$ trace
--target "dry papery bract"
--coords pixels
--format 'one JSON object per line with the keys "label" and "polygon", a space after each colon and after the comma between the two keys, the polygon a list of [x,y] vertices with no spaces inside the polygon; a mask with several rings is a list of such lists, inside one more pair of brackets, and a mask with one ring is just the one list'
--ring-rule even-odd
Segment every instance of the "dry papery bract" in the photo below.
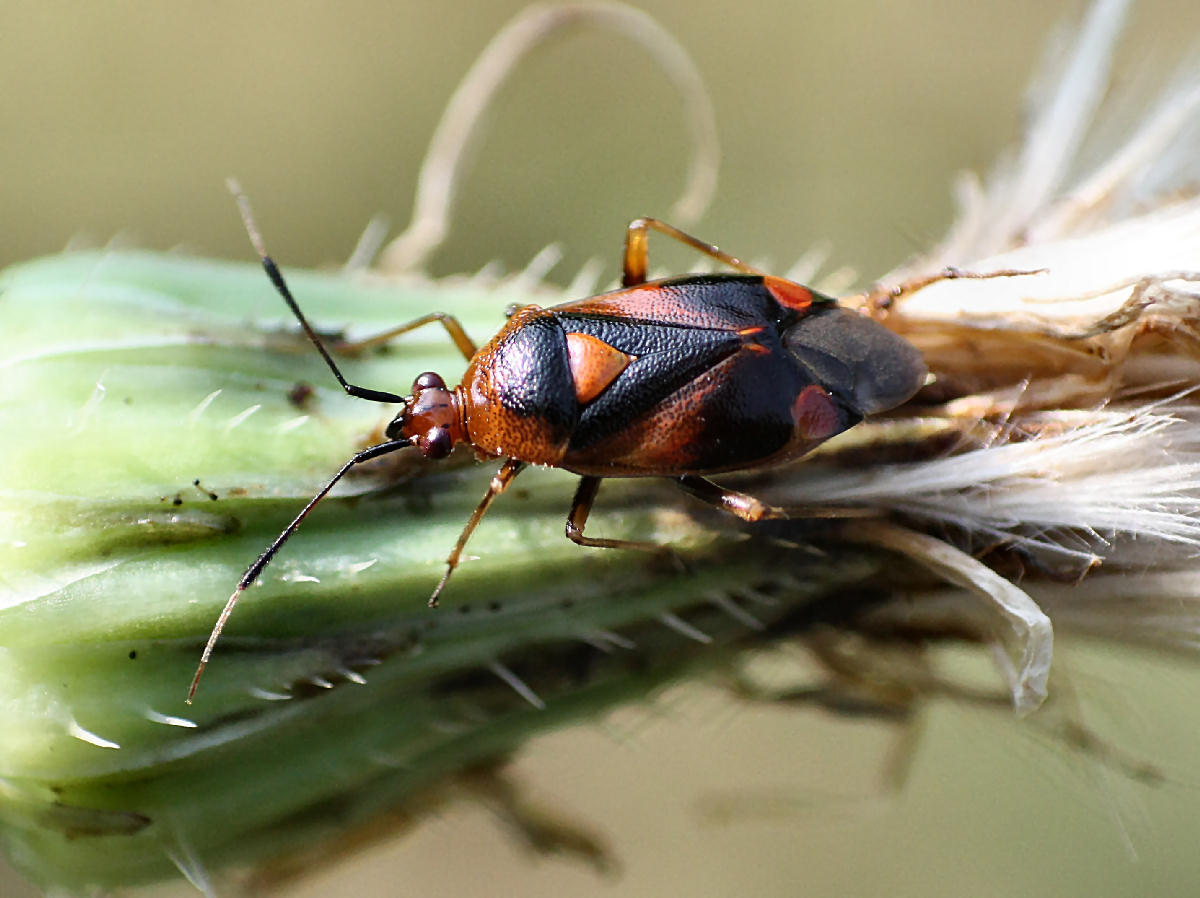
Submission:
{"label": "dry papery bract", "polygon": [[[960,558],[954,578],[1006,607],[1008,587],[1018,588],[1050,614],[1057,632],[1082,631],[1112,639],[1176,647],[1197,645],[1196,550],[1200,544],[1200,332],[1200,198],[1189,186],[1198,135],[1194,123],[1200,108],[1200,77],[1193,69],[1179,76],[1122,143],[1089,171],[1077,170],[1109,83],[1111,55],[1127,5],[1109,0],[1094,4],[1080,32],[1056,53],[1034,96],[1025,142],[985,183],[966,175],[960,181],[958,219],[941,245],[851,300],[907,337],[923,351],[932,376],[922,393],[890,421],[875,425],[878,465],[808,473],[798,468],[773,500],[864,504],[896,512],[908,526],[951,543],[972,558]],[[988,613],[964,595],[943,589],[880,608],[873,620],[933,624],[1022,647],[1021,617],[1008,619],[1018,630],[979,623]],[[1031,711],[1048,671],[1029,667],[1028,652],[1010,671],[1017,710]],[[976,559],[1004,575],[1007,586],[972,576]],[[917,559],[946,574],[942,564],[912,539],[908,548]],[[848,444],[842,453],[859,464],[862,449]]]}

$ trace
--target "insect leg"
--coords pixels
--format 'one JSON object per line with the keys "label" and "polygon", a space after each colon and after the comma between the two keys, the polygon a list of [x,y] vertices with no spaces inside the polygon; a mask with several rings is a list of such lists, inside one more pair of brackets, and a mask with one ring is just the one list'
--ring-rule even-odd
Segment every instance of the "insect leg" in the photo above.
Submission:
{"label": "insect leg", "polygon": [[630,549],[655,552],[671,552],[670,548],[653,542],[606,538],[588,537],[584,535],[584,529],[592,506],[601,484],[602,478],[593,476],[582,476],[573,500],[566,524],[566,536],[578,545],[589,547]]}
{"label": "insect leg", "polygon": [[683,475],[675,478],[674,482],[683,490],[704,502],[727,512],[744,521],[752,523],[764,520],[793,519],[816,519],[869,518],[880,516],[878,511],[865,507],[818,505],[791,505],[784,507],[769,505],[751,495],[724,487],[698,475]]}
{"label": "insect leg", "polygon": [[248,199],[235,180],[231,179],[226,183],[237,202],[244,225],[253,246],[260,257],[262,266],[278,292],[288,306],[306,334],[346,393],[355,397],[383,403],[403,403],[403,397],[389,392],[369,389],[347,382],[337,365],[300,309],[275,262],[268,255],[260,233],[254,221]]}
{"label": "insect leg", "polygon": [[344,464],[245,572],[224,607],[207,641],[188,693],[186,702],[190,704],[217,642],[241,594],[255,582],[282,546],[299,527],[309,513],[330,491],[351,468],[359,464],[412,445],[408,438],[384,442],[360,451]]}
{"label": "insect leg", "polygon": [[440,595],[454,570],[458,566],[462,552],[467,542],[495,498],[506,489],[511,482],[525,466],[524,462],[509,458],[504,464],[490,482],[488,490],[479,503],[460,534],[455,546],[446,561],[446,570],[429,600],[429,607],[436,607]]}
{"label": "insect leg", "polygon": [[895,285],[877,285],[863,295],[865,307],[872,310],[885,310],[902,297],[915,293],[938,282],[949,280],[985,280],[997,278],[1008,278],[1044,274],[1048,272],[1047,268],[1031,269],[1000,269],[984,272],[967,271],[952,267],[947,267],[933,274],[913,276]]}
{"label": "insect leg", "polygon": [[384,344],[401,335],[417,329],[425,325],[437,322],[443,326],[458,349],[467,361],[471,360],[477,352],[477,347],[456,318],[443,312],[433,312],[407,323],[359,340],[339,342],[337,348],[340,352],[353,353]]}
{"label": "insect leg", "polygon": [[622,285],[628,287],[643,284],[647,280],[648,258],[648,231],[652,229],[671,237],[688,246],[741,272],[749,274],[762,274],[764,273],[731,255],[658,219],[650,218],[639,218],[630,223],[627,230],[624,255]]}
{"label": "insect leg", "polygon": [[684,475],[675,479],[681,489],[705,502],[728,512],[745,521],[751,522],[792,517],[786,509],[768,505],[750,495],[723,487],[703,477],[696,475]]}

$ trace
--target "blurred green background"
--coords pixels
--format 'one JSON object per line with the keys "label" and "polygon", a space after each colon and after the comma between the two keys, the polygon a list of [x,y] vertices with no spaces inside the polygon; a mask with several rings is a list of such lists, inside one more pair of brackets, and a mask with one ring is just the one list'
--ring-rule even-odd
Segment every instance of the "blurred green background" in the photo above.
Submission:
{"label": "blurred green background", "polygon": [[[606,832],[625,868],[622,879],[607,882],[569,864],[530,863],[479,808],[463,808],[432,821],[413,836],[307,888],[302,894],[621,895],[1192,895],[1200,888],[1194,738],[1197,677],[1192,663],[1064,648],[1057,661],[1080,691],[1097,697],[1088,718],[1104,735],[1165,766],[1180,783],[1143,788],[995,714],[942,705],[930,714],[904,791],[886,796],[878,785],[894,731],[792,711],[749,710],[696,687],[598,726],[545,739],[523,756],[519,770],[536,795]],[[57,250],[71,242],[131,245],[245,259],[252,255],[222,180],[236,174],[251,194],[272,252],[286,268],[341,263],[376,212],[406,224],[420,159],[446,100],[485,42],[524,4],[517,2],[280,4],[121,2],[50,2],[0,4],[0,165],[1,265]],[[1082,12],[1081,2],[941,0],[819,3],[656,0],[638,4],[673,32],[699,63],[715,101],[724,155],[717,201],[696,232],[732,251],[784,267],[816,242],[832,245],[832,261],[876,277],[941,235],[951,215],[950,178],[961,168],[985,169],[1019,132],[1021,99],[1052,28]],[[606,33],[572,36],[528,61],[503,94],[461,196],[451,238],[430,265],[435,274],[475,270],[495,258],[515,270],[552,240],[564,243],[567,259],[550,277],[565,283],[585,259],[601,257],[614,277],[624,224],[637,215],[665,215],[682,182],[685,135],[675,93],[641,51]],[[1200,5],[1192,0],[1140,2],[1118,62],[1123,81],[1169,70],[1200,35]],[[701,810],[716,794],[749,800],[749,819],[718,825]],[[26,893],[0,869],[0,897]]]}

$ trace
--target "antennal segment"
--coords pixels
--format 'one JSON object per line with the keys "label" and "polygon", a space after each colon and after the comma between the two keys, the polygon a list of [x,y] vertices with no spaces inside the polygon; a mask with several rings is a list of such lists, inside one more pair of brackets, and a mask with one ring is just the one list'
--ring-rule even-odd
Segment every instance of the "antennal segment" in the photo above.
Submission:
{"label": "antennal segment", "polygon": [[207,641],[199,664],[189,689],[186,701],[190,705],[217,642],[242,593],[256,581],[281,547],[299,527],[308,514],[331,490],[346,473],[354,466],[412,445],[410,438],[386,441],[361,451],[348,460],[316,495],[306,505],[295,518],[245,572],[223,609]]}
{"label": "antennal segment", "polygon": [[269,278],[296,318],[304,331],[346,393],[354,397],[382,403],[402,403],[404,398],[394,393],[366,388],[348,382],[295,301],[277,265],[267,253],[261,234],[254,221],[249,201],[236,178],[229,178],[226,183],[228,188],[235,198],[249,238]]}

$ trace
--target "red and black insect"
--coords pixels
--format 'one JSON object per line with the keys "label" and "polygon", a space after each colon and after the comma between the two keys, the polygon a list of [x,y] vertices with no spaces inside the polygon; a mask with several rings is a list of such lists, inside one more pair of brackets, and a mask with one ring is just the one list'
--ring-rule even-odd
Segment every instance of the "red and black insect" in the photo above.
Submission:
{"label": "red and black insect", "polygon": [[[208,639],[189,700],[232,608],[310,511],[354,465],[412,446],[430,458],[444,458],[458,442],[470,443],[480,456],[506,459],[453,547],[429,604],[436,604],[469,538],[495,497],[529,464],[562,468],[582,476],[566,521],[566,537],[583,546],[660,550],[655,544],[585,536],[584,526],[603,477],[669,477],[686,491],[749,522],[782,515],[782,511],[708,480],[705,475],[764,467],[793,459],[871,415],[901,405],[922,386],[927,372],[918,350],[877,322],[799,284],[765,274],[714,247],[656,219],[636,219],[627,230],[622,290],[548,308],[530,305],[516,311],[491,341],[478,351],[457,320],[441,313],[430,314],[365,342],[376,343],[434,322],[441,323],[469,363],[459,386],[451,390],[437,373],[419,374],[408,397],[349,384],[300,309],[254,227],[245,197],[238,197],[247,228],[267,274],[342,387],[352,396],[402,406],[385,431],[388,440],[358,452],[337,472],[244,574]],[[694,275],[647,282],[648,232],[653,228],[737,270],[737,274]]]}

